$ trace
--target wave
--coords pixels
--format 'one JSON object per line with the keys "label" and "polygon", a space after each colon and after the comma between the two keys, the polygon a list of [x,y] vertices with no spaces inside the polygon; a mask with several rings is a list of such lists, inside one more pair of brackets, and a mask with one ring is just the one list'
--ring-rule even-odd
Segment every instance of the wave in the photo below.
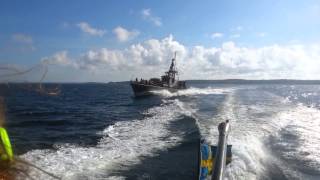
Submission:
{"label": "wave", "polygon": [[[260,91],[253,89],[249,92],[242,89],[240,93],[234,89],[228,88],[199,88],[191,87],[191,88],[173,93],[166,91],[156,91],[155,93],[165,97],[192,96],[192,101],[173,99],[164,98],[160,106],[151,108],[144,112],[146,118],[139,120],[117,122],[100,132],[103,136],[96,147],[82,147],[75,145],[66,145],[58,146],[56,150],[33,150],[21,156],[48,171],[54,172],[66,179],[126,179],[120,175],[111,174],[117,169],[123,169],[140,162],[142,156],[154,156],[156,151],[176,146],[183,140],[178,134],[172,134],[167,128],[170,123],[174,121],[181,115],[191,116],[195,119],[201,134],[209,143],[216,144],[218,133],[217,126],[219,122],[229,119],[231,123],[231,131],[229,137],[229,144],[233,145],[233,160],[226,170],[226,179],[270,179],[274,178],[301,179],[316,179],[312,174],[320,176],[320,151],[320,110],[301,104],[292,102],[290,97],[283,98],[274,94]],[[205,118],[207,114],[200,111],[198,105],[204,103],[207,96],[195,96],[199,95],[209,95],[211,94],[224,94],[225,98],[221,104],[208,104],[214,106],[219,106],[218,111],[212,118]],[[48,178],[33,170],[31,177]]]}
{"label": "wave", "polygon": [[[226,120],[230,120],[231,126],[228,143],[233,146],[233,161],[226,169],[225,179],[266,179],[270,178],[266,172],[270,171],[270,167],[272,166],[272,155],[268,149],[268,147],[265,143],[265,141],[273,132],[277,132],[280,128],[273,125],[274,123],[274,119],[277,119],[278,113],[288,109],[287,104],[283,104],[281,98],[266,94],[267,100],[263,99],[259,102],[255,100],[256,104],[251,104],[252,98],[256,98],[264,95],[253,95],[254,91],[241,90],[241,92],[236,91],[232,91],[229,93],[220,107],[217,115],[211,119],[211,127],[209,122],[200,122],[200,128],[202,133],[211,144],[216,144],[218,139],[218,131],[217,127],[218,123]],[[274,103],[279,103],[280,105],[274,108]],[[284,126],[289,122],[283,122],[282,126]]]}
{"label": "wave", "polygon": [[202,88],[190,87],[190,88],[182,90],[180,90],[176,92],[171,92],[167,90],[162,90],[152,91],[152,93],[166,97],[187,96],[201,95],[218,94],[225,94],[231,91],[233,89],[229,88],[230,89],[224,88],[211,88],[213,87]]}
{"label": "wave", "polygon": [[315,108],[309,107],[300,104],[296,106],[296,107],[284,112],[280,113],[278,117],[278,121],[283,122],[287,122],[276,134],[271,137],[271,141],[272,147],[282,161],[286,162],[290,162],[288,167],[282,166],[285,173],[287,177],[291,178],[300,179],[312,179],[311,174],[316,175],[319,179],[320,173],[320,151],[319,153],[320,145],[320,110]]}
{"label": "wave", "polygon": [[[178,100],[164,100],[161,106],[151,108],[144,112],[146,118],[139,120],[116,122],[115,124],[108,127],[102,132],[103,136],[96,147],[82,147],[75,145],[66,145],[59,146],[57,150],[33,150],[21,156],[30,162],[34,163],[38,166],[43,167],[46,171],[53,172],[64,179],[79,179],[83,178],[96,179],[121,179],[124,177],[111,175],[117,168],[124,168],[134,164],[139,163],[140,156],[153,156],[155,151],[172,147],[179,143],[181,139],[178,135],[172,135],[167,128],[170,122],[175,120],[179,116],[185,112],[179,108],[182,103]],[[49,178],[42,174],[36,171],[31,171],[30,176],[39,179]]]}
{"label": "wave", "polygon": [[231,132],[229,136],[229,143],[233,145],[233,160],[226,172],[226,179],[271,179],[275,178],[300,179],[315,179],[319,178],[320,172],[320,154],[318,150],[320,147],[320,110],[308,107],[300,103],[298,104],[287,101],[280,97],[274,96],[272,101],[261,104],[247,104],[238,99],[234,101],[227,101],[228,107],[234,107],[223,112],[225,116],[233,116],[231,123]]}

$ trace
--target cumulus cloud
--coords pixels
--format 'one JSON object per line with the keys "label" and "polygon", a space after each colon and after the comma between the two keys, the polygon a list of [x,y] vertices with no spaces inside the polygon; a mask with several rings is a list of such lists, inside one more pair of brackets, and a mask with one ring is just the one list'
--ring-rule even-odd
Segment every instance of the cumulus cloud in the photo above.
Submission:
{"label": "cumulus cloud", "polygon": [[41,59],[41,62],[45,64],[52,65],[70,66],[72,66],[77,67],[77,66],[76,62],[72,61],[71,58],[68,57],[68,52],[66,51],[60,51],[49,57],[45,57]]}
{"label": "cumulus cloud", "polygon": [[266,35],[266,33],[262,32],[260,32],[255,34],[259,37],[265,37]]}
{"label": "cumulus cloud", "polygon": [[87,22],[81,22],[77,24],[77,28],[78,26],[83,32],[93,36],[103,36],[106,32],[106,30],[94,28],[90,26]]}
{"label": "cumulus cloud", "polygon": [[236,31],[240,31],[244,30],[244,27],[240,25],[235,27],[234,27],[230,29],[230,31],[235,32]]}
{"label": "cumulus cloud", "polygon": [[148,21],[152,23],[156,26],[162,26],[162,23],[161,18],[156,16],[152,14],[151,9],[143,9],[141,12],[141,14],[144,20]]}
{"label": "cumulus cloud", "polygon": [[77,66],[82,69],[85,69],[94,71],[100,68],[106,68],[110,70],[121,70],[125,67],[127,67],[126,60],[124,57],[124,55],[121,51],[117,50],[110,50],[106,48],[103,48],[95,50],[90,50],[81,56],[77,62]]}
{"label": "cumulus cloud", "polygon": [[77,68],[98,72],[106,69],[110,72],[118,73],[122,72],[122,80],[127,80],[133,74],[148,77],[158,76],[166,70],[170,64],[171,59],[175,51],[177,51],[177,61],[181,74],[182,79],[204,79],[239,78],[261,79],[274,78],[287,78],[316,79],[320,78],[320,44],[306,45],[297,44],[283,45],[274,45],[256,48],[242,46],[238,46],[232,41],[223,43],[220,47],[209,47],[199,46],[187,47],[177,41],[170,35],[162,39],[151,39],[140,43],[134,44],[124,49],[114,50],[106,48],[90,50],[81,55],[77,58],[68,58],[66,52],[58,53],[47,59],[58,64],[66,65],[70,65]]}
{"label": "cumulus cloud", "polygon": [[136,30],[130,31],[120,26],[116,27],[113,31],[113,32],[116,36],[118,40],[118,41],[123,42],[127,41],[136,37],[140,34],[140,32]]}
{"label": "cumulus cloud", "polygon": [[170,59],[175,51],[186,52],[185,47],[179,43],[173,40],[172,35],[161,40],[153,39],[148,40],[142,43],[134,44],[127,48],[122,50],[112,50],[105,48],[98,49],[89,51],[84,54],[78,59],[77,63],[79,68],[86,69],[95,70],[102,67],[107,68],[114,70],[140,70],[143,68],[149,68],[149,69],[161,67],[165,65],[166,67],[170,63]]}
{"label": "cumulus cloud", "polygon": [[240,38],[241,35],[239,34],[233,34],[229,36],[231,37],[229,38],[234,38],[232,39],[236,38]]}
{"label": "cumulus cloud", "polygon": [[212,33],[211,36],[212,39],[215,39],[223,37],[223,33],[221,33],[215,32],[217,33]]}
{"label": "cumulus cloud", "polygon": [[242,26],[238,26],[237,25],[236,30],[240,31],[244,29]]}

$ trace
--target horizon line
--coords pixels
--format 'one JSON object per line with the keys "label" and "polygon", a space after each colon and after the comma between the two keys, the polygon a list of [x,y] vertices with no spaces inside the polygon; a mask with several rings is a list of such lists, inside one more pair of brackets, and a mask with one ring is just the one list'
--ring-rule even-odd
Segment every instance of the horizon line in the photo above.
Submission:
{"label": "horizon line", "polygon": [[[182,80],[185,81],[307,81],[305,82],[312,81],[319,81],[320,83],[320,79],[242,79],[232,78],[230,79],[194,79]],[[99,81],[82,81],[84,82],[78,81],[72,82],[62,81],[58,82],[60,81],[48,81],[40,82],[36,81],[24,82],[16,81],[0,82],[0,84],[5,84],[9,83],[18,84],[29,84],[27,83],[33,84],[44,83],[51,84],[49,83],[56,84],[58,83],[63,84],[72,84],[91,83],[117,83],[126,82],[130,82],[130,80],[125,80],[127,81],[105,81],[107,82]]]}

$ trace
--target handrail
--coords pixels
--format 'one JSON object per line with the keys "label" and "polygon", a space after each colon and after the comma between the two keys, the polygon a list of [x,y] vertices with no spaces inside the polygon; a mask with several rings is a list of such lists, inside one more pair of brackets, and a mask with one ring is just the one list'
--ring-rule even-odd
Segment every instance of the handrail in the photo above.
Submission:
{"label": "handrail", "polygon": [[227,121],[220,123],[218,127],[219,133],[219,138],[218,145],[215,157],[215,161],[213,163],[213,167],[214,167],[212,175],[212,180],[222,180],[223,178],[225,168],[226,164],[227,146],[227,139],[230,128],[229,122],[227,119]]}

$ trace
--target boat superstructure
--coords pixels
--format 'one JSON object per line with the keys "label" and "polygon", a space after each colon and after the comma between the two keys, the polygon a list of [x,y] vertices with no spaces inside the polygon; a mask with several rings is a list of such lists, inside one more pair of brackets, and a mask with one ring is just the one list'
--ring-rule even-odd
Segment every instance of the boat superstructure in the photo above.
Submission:
{"label": "boat superstructure", "polygon": [[185,81],[179,81],[177,68],[176,67],[176,52],[173,59],[172,57],[172,59],[171,64],[168,71],[163,75],[159,78],[152,78],[148,80],[140,79],[139,81],[137,77],[136,80],[130,82],[132,88],[134,92],[135,96],[140,96],[152,94],[152,91],[161,90],[167,90],[171,92],[174,92],[181,89],[186,89],[186,85]]}

